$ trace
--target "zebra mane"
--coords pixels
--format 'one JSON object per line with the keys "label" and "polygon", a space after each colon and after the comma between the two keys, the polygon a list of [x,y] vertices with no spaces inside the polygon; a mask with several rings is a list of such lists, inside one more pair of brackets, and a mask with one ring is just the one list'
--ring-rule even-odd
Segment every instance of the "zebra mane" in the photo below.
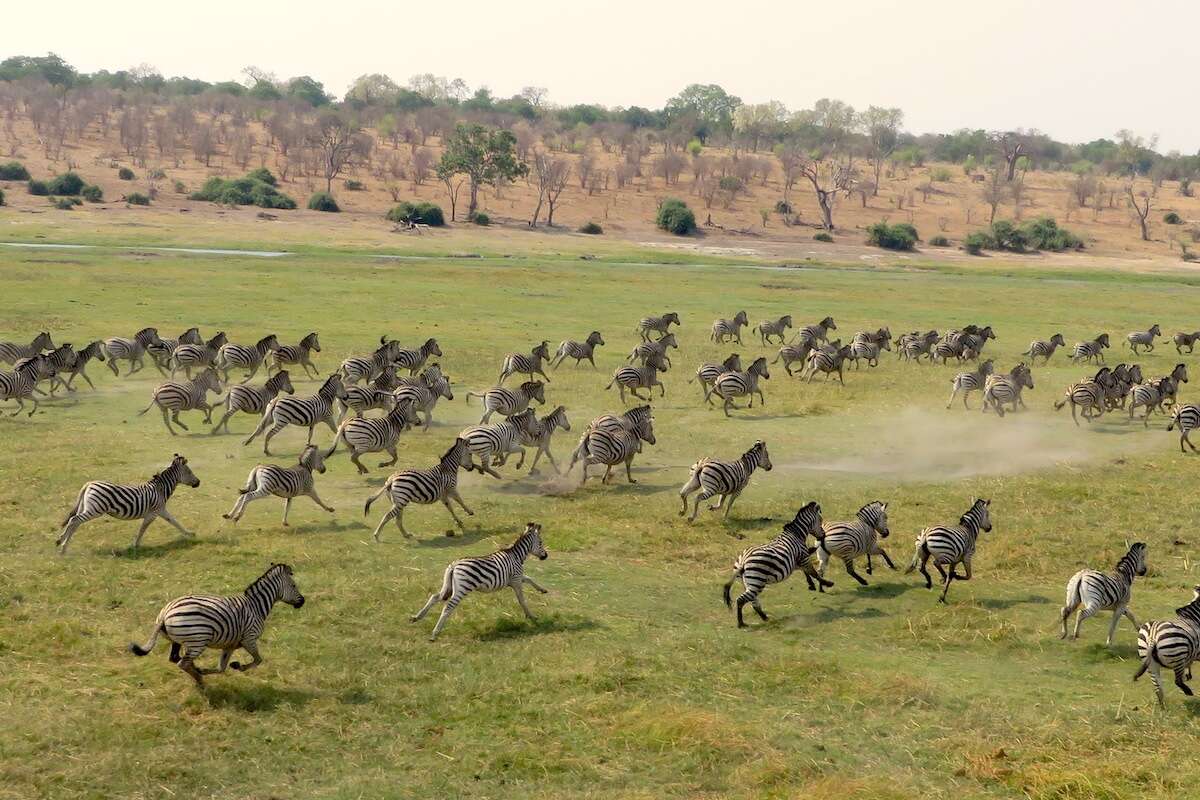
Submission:
{"label": "zebra mane", "polygon": [[313,331],[306,335],[300,342],[300,348],[311,349],[318,336],[317,332]]}
{"label": "zebra mane", "polygon": [[268,346],[268,343],[274,340],[277,342],[277,335],[272,333],[260,339],[256,344],[256,348],[261,347]]}
{"label": "zebra mane", "polygon": [[1130,580],[1133,578],[1136,563],[1139,557],[1139,553],[1144,553],[1147,544],[1140,542],[1136,542],[1129,549],[1118,561],[1115,567],[1114,571]]}
{"label": "zebra mane", "polygon": [[1187,604],[1175,610],[1176,615],[1194,623],[1200,626],[1200,587],[1195,587],[1195,597]]}
{"label": "zebra mane", "polygon": [[461,461],[462,455],[462,450],[466,447],[466,442],[461,438],[457,438],[454,443],[439,459],[439,466],[448,466],[449,463],[454,462]]}
{"label": "zebra mane", "polygon": [[251,590],[273,578],[280,572],[287,574],[292,574],[292,569],[287,563],[272,563],[267,570],[249,584],[247,586],[243,593],[248,594]]}
{"label": "zebra mane", "polygon": [[216,349],[223,345],[227,341],[227,337],[224,331],[220,331],[206,342],[206,346],[212,349]]}
{"label": "zebra mane", "polygon": [[876,500],[866,504],[859,509],[856,516],[866,521],[874,522],[878,517],[879,512],[886,510],[886,503],[882,501]]}

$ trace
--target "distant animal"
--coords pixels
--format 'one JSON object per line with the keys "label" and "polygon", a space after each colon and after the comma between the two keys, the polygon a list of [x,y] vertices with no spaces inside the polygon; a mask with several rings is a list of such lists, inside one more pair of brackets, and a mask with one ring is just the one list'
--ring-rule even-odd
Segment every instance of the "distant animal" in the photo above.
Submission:
{"label": "distant animal", "polygon": [[1200,338],[1200,331],[1190,333],[1184,332],[1176,332],[1173,337],[1173,342],[1177,350],[1177,353],[1182,354],[1182,348],[1187,346],[1187,352],[1192,353],[1196,343]]}
{"label": "distant animal", "polygon": [[399,369],[407,369],[410,375],[416,375],[417,371],[425,365],[429,357],[434,356],[440,358],[444,355],[436,339],[429,337],[418,349],[398,349],[393,356],[392,363]]}
{"label": "distant animal", "polygon": [[493,413],[498,413],[507,418],[528,408],[531,401],[536,401],[540,404],[545,405],[544,384],[539,381],[527,381],[515,390],[502,387],[495,387],[482,393],[466,392],[466,398],[468,405],[472,397],[481,397],[485,409],[479,424],[486,424]]}
{"label": "distant animal", "polygon": [[[1188,377],[1186,365],[1182,363],[1178,363],[1169,375],[1163,378],[1151,381],[1160,391],[1163,401],[1163,406],[1169,407],[1176,402],[1177,394],[1180,384],[1188,383]],[[1165,409],[1160,406],[1159,410],[1165,413]],[[1167,379],[1171,380],[1167,384]]]}
{"label": "distant animal", "polygon": [[394,407],[395,401],[393,393],[401,384],[397,381],[394,367],[388,366],[366,386],[346,386],[346,399],[339,400],[340,410],[337,420],[339,424],[351,411],[355,417],[362,417],[365,411],[380,409],[387,411]]}
{"label": "distant animal", "polygon": [[1074,346],[1071,358],[1072,362],[1080,362],[1097,361],[1104,364],[1103,350],[1109,348],[1109,334],[1101,333],[1095,339],[1076,343]]}
{"label": "distant animal", "polygon": [[1070,404],[1073,420],[1078,427],[1077,409],[1081,411],[1081,416],[1090,424],[1093,419],[1103,415],[1106,405],[1104,399],[1105,395],[1103,387],[1093,379],[1072,384],[1065,392],[1064,399],[1054,404],[1055,410],[1060,410]]}
{"label": "distant animal", "polygon": [[1111,646],[1118,621],[1122,615],[1127,616],[1136,631],[1139,626],[1128,607],[1131,597],[1132,585],[1136,577],[1145,575],[1147,571],[1146,555],[1147,544],[1139,542],[1132,545],[1117,563],[1113,573],[1107,574],[1095,570],[1083,569],[1074,574],[1067,584],[1066,602],[1060,611],[1061,639],[1067,639],[1067,620],[1078,608],[1078,613],[1071,638],[1078,639],[1080,628],[1084,620],[1105,609],[1113,612],[1105,645]]}
{"label": "distant animal", "polygon": [[878,361],[881,350],[891,350],[890,341],[886,340],[878,342],[856,339],[851,342],[848,358],[853,361],[856,370],[860,368],[860,359],[866,359],[868,367],[878,366]]}
{"label": "distant animal", "polygon": [[1034,386],[1032,374],[1028,366],[1022,362],[1006,374],[991,374],[985,380],[981,411],[985,412],[990,408],[996,412],[998,416],[1003,417],[1005,413],[1005,405],[1010,403],[1013,414],[1019,407],[1025,407],[1022,397],[1023,390],[1027,388],[1032,390]]}
{"label": "distant animal", "polygon": [[714,342],[722,343],[728,340],[743,344],[740,331],[743,327],[748,326],[748,317],[745,311],[738,311],[732,319],[719,319],[713,322],[710,339]]}
{"label": "distant animal", "polygon": [[249,370],[240,383],[244,383],[254,377],[260,367],[271,352],[280,349],[276,334],[270,334],[260,339],[255,345],[250,346],[227,343],[221,347],[217,354],[214,364],[222,372],[224,381],[229,382],[229,374],[232,369],[239,368]]}
{"label": "distant animal", "polygon": [[393,466],[398,460],[397,445],[400,435],[420,421],[410,398],[394,404],[391,410],[383,418],[369,418],[353,417],[339,423],[332,447],[325,454],[326,459],[334,454],[339,442],[344,442],[350,451],[350,457],[361,475],[369,471],[359,460],[359,456],[365,453],[385,451],[391,456],[391,460],[379,463],[378,467]]}
{"label": "distant animal", "polygon": [[187,329],[174,339],[162,338],[147,345],[146,350],[151,356],[158,371],[165,376],[167,373],[165,367],[169,366],[171,357],[175,349],[182,344],[202,345],[205,341],[197,327],[193,326]]}
{"label": "distant animal", "polygon": [[524,584],[528,584],[543,595],[549,591],[524,573],[524,563],[531,554],[544,561],[548,556],[541,537],[541,524],[529,522],[521,536],[510,546],[482,557],[470,557],[455,560],[445,570],[441,589],[431,595],[425,605],[409,619],[414,623],[420,621],[438,601],[444,602],[444,606],[430,637],[430,641],[435,640],[453,612],[467,594],[473,591],[491,592],[507,587],[512,589],[526,618],[532,621],[536,619],[528,607],[523,592]]}
{"label": "distant animal", "polygon": [[[272,564],[269,569],[246,588],[242,594],[234,596],[189,595],[172,600],[158,614],[153,632],[145,644],[130,643],[129,648],[134,655],[146,656],[152,651],[160,634],[172,642],[169,659],[194,679],[197,685],[203,687],[203,675],[224,673],[228,667],[244,672],[256,667],[263,661],[258,648],[258,641],[265,627],[266,619],[276,602],[282,601],[298,609],[304,605],[305,599],[296,586],[292,567],[286,564]],[[217,669],[199,669],[194,662],[207,648],[222,650]],[[253,660],[245,665],[230,660],[234,651],[240,648],[250,654]]]}
{"label": "distant animal", "polygon": [[817,541],[814,551],[819,560],[818,573],[823,578],[830,558],[835,557],[842,559],[847,573],[861,585],[869,585],[855,570],[853,561],[865,555],[868,559],[867,572],[871,575],[870,556],[879,554],[891,569],[896,570],[895,565],[879,543],[879,539],[888,537],[890,533],[887,515],[887,502],[873,501],[860,508],[854,520],[842,522],[826,522],[814,535]]}
{"label": "distant animal", "polygon": [[173,379],[177,371],[182,370],[189,381],[193,369],[206,369],[214,366],[219,352],[228,341],[225,332],[221,331],[201,345],[181,344],[175,348],[170,357],[170,375]]}
{"label": "distant animal", "polygon": [[718,376],[727,372],[741,371],[742,363],[739,354],[733,353],[719,364],[710,362],[702,363],[697,369],[695,378],[689,379],[689,383],[699,380],[705,401],[707,401],[713,384]]}
{"label": "distant animal", "polygon": [[369,356],[347,358],[340,364],[338,372],[345,385],[352,385],[362,381],[370,381],[380,374],[385,368],[392,364],[400,350],[400,343],[395,340],[390,340],[384,335],[380,340],[380,346]]}
{"label": "distant animal", "polygon": [[555,430],[560,429],[567,431],[571,431],[571,426],[566,414],[565,407],[561,405],[540,419],[533,420],[527,431],[522,432],[520,443],[523,447],[537,447],[530,468],[530,474],[536,474],[538,461],[543,454],[548,458],[556,474],[559,474],[559,468],[553,457],[550,447],[552,437]]}
{"label": "distant animal", "polygon": [[[972,576],[971,561],[975,552],[980,531],[989,532],[993,529],[990,517],[990,500],[976,499],[968,510],[961,516],[957,525],[949,526],[935,526],[923,529],[917,540],[914,556],[904,573],[909,574],[918,568],[926,580],[926,588],[932,588],[932,581],[927,569],[927,564],[931,557],[943,580],[943,590],[938,601],[944,603],[948,590],[953,580],[970,580]],[[965,575],[958,575],[955,571],[959,563],[963,564]]]}
{"label": "distant animal", "polygon": [[[814,349],[814,340],[805,338],[796,344],[789,344],[781,346],[776,357],[771,363],[772,365],[782,360],[789,377],[793,376],[791,365],[797,362],[806,363],[808,357]],[[740,368],[728,371],[740,371]],[[803,366],[799,371],[803,372]]]}
{"label": "distant animal", "polygon": [[479,469],[465,464],[468,455],[467,442],[458,437],[434,467],[421,470],[403,470],[390,476],[379,491],[368,499],[364,506],[364,516],[368,513],[373,502],[385,494],[389,496],[391,507],[380,520],[373,533],[374,541],[381,542],[380,534],[385,524],[393,518],[406,539],[412,537],[403,524],[403,511],[410,503],[427,504],[442,502],[460,530],[465,530],[463,523],[454,511],[450,503],[452,499],[460,505],[467,514],[473,516],[474,512],[466,506],[457,489],[458,473],[460,469]]}
{"label": "distant animal", "polygon": [[1030,343],[1029,349],[1022,354],[1029,356],[1031,365],[1036,365],[1036,358],[1041,357],[1044,359],[1044,365],[1048,363],[1058,347],[1065,347],[1065,339],[1061,333],[1056,333],[1048,340],[1036,340]]}
{"label": "distant animal", "polygon": [[172,435],[178,435],[171,425],[172,421],[185,431],[190,430],[179,418],[179,412],[191,410],[201,410],[205,412],[204,424],[211,424],[212,410],[216,404],[207,403],[207,392],[220,393],[221,387],[216,370],[210,367],[201,372],[195,378],[184,382],[170,381],[162,384],[154,390],[151,403],[137,415],[142,416],[157,404],[161,412],[164,425]]}
{"label": "distant animal", "polygon": [[749,396],[748,408],[753,407],[753,397],[756,393],[760,399],[760,405],[765,404],[765,398],[759,385],[760,380],[768,380],[770,376],[765,357],[758,357],[747,370],[723,373],[716,378],[713,385],[713,391],[706,399],[710,404],[713,394],[723,401],[724,414],[728,417],[730,408],[740,409],[733,401],[736,397]]}
{"label": "distant animal", "polygon": [[104,363],[105,359],[102,341],[93,341],[81,350],[76,351],[74,360],[59,371],[58,376],[69,391],[75,391],[71,385],[76,377],[82,377],[94,391],[95,386],[86,372],[86,367],[94,358]]}
{"label": "distant animal", "polygon": [[781,346],[786,341],[785,336],[785,330],[792,328],[793,323],[791,315],[785,315],[775,320],[768,320],[760,322],[757,327],[763,347],[769,345],[772,337],[777,337]]}
{"label": "distant animal", "polygon": [[229,393],[224,399],[225,413],[210,432],[215,435],[223,428],[228,433],[228,420],[239,412],[261,415],[272,400],[281,393],[295,394],[288,370],[281,370],[268,378],[263,387],[257,387],[238,384],[229,387]]}
{"label": "distant animal", "polygon": [[[660,389],[660,396],[665,396],[665,386],[658,378],[658,372],[667,370],[667,366],[659,357],[653,357],[647,360],[645,366],[625,366],[619,367],[614,371],[612,379],[605,389],[611,389],[615,383],[618,387],[622,403],[626,402],[626,389],[635,398],[639,400],[650,400],[652,396],[652,388],[657,385]],[[648,389],[647,397],[642,397],[637,390],[641,388]]]}
{"label": "distant animal", "polygon": [[564,359],[569,357],[575,359],[577,368],[582,360],[587,359],[595,369],[594,352],[595,347],[606,345],[599,331],[592,331],[584,342],[580,342],[572,340],[566,340],[560,343],[554,359],[551,365],[556,369],[560,366]]}
{"label": "distant animal", "polygon": [[657,332],[662,335],[668,334],[671,324],[680,325],[680,319],[677,312],[669,312],[661,316],[653,317],[646,317],[640,320],[636,328],[643,341],[650,341],[650,332]]}
{"label": "distant animal", "polygon": [[668,369],[672,365],[667,349],[677,349],[678,345],[674,333],[667,333],[655,342],[644,342],[635,347],[626,360],[629,364],[638,359],[644,364],[655,358],[662,360]]}
{"label": "distant animal", "polygon": [[718,510],[724,507],[723,517],[728,518],[732,505],[747,486],[754,471],[760,466],[767,472],[773,468],[765,442],[759,440],[736,461],[726,461],[704,458],[692,465],[689,479],[679,491],[682,505],[680,516],[687,515],[688,496],[697,492],[689,521],[695,522],[700,503],[714,496],[719,497],[716,505],[710,506],[709,510]]}
{"label": "distant animal", "polygon": [[1161,412],[1165,393],[1175,394],[1175,383],[1172,378],[1166,377],[1154,384],[1141,384],[1133,387],[1130,394],[1129,411],[1129,420],[1133,421],[1135,410],[1139,407],[1145,407],[1145,414],[1143,418],[1144,427],[1148,427],[1148,420],[1155,409]]}
{"label": "distant animal", "polygon": [[949,409],[960,392],[962,393],[963,407],[969,410],[968,400],[969,394],[974,391],[983,391],[987,378],[994,373],[994,362],[991,358],[983,362],[972,372],[959,373],[952,381],[952,393],[945,408]]}
{"label": "distant animal", "polygon": [[323,509],[330,513],[334,512],[334,508],[324,504],[315,491],[313,471],[323,474],[326,470],[324,459],[319,447],[309,444],[302,452],[296,465],[287,467],[270,464],[259,464],[251,470],[234,506],[223,518],[236,522],[244,515],[246,506],[251,502],[272,495],[282,498],[284,502],[282,525],[287,528],[291,502],[295,497],[307,496]]}
{"label": "distant animal", "polygon": [[1180,446],[1181,452],[1187,452],[1184,448],[1185,442],[1194,452],[1198,449],[1190,441],[1189,435],[1191,430],[1200,427],[1200,406],[1193,404],[1180,404],[1172,407],[1172,419],[1166,430],[1171,431],[1178,426],[1180,433]]}
{"label": "distant animal", "polygon": [[1164,702],[1160,669],[1165,668],[1174,673],[1174,682],[1185,695],[1192,696],[1193,692],[1185,681],[1192,679],[1191,664],[1200,658],[1200,586],[1194,586],[1192,600],[1186,605],[1176,609],[1176,619],[1144,623],[1138,630],[1138,652],[1141,664],[1133,677],[1135,682],[1149,669],[1158,704],[1163,708]]}
{"label": "distant animal", "polygon": [[1152,352],[1154,349],[1154,340],[1161,335],[1160,325],[1154,324],[1148,330],[1131,332],[1126,337],[1127,344],[1137,355],[1139,346],[1144,347],[1146,352]]}
{"label": "distant animal", "polygon": [[271,354],[268,369],[277,371],[289,366],[301,366],[304,370],[306,376],[317,377],[319,372],[311,360],[311,353],[316,352],[321,352],[318,333],[314,331],[309,333],[296,345],[281,345]]}
{"label": "distant animal", "polygon": [[125,360],[130,362],[129,370],[126,375],[130,375],[144,368],[144,357],[147,347],[161,342],[156,328],[148,327],[139,331],[131,338],[112,338],[104,340],[103,346],[109,367],[115,376],[119,376],[118,361]]}
{"label": "distant animal", "polygon": [[806,326],[798,331],[796,337],[794,337],[793,342],[807,338],[817,341],[826,341],[830,330],[837,330],[837,327],[832,316],[827,316],[819,322],[813,325]]}
{"label": "distant animal", "polygon": [[54,347],[50,333],[46,332],[39,332],[28,345],[10,342],[0,342],[0,362],[13,364],[22,359],[26,359],[40,354],[44,351],[53,349]]}
{"label": "distant animal", "polygon": [[826,382],[835,372],[839,377],[839,381],[844,387],[844,364],[851,354],[851,346],[845,345],[832,352],[822,349],[815,350],[810,354],[806,365],[807,375],[807,382],[811,383],[818,371],[826,374]]}
{"label": "distant animal", "polygon": [[903,356],[905,360],[920,361],[921,356],[925,356],[932,362],[931,351],[940,336],[936,330],[931,330],[923,334],[907,334],[901,337],[898,356]]}
{"label": "distant animal", "polygon": [[335,400],[345,397],[345,388],[340,375],[335,372],[327,378],[315,395],[303,397],[288,395],[277,396],[268,403],[259,424],[243,444],[247,445],[265,430],[266,434],[263,447],[264,454],[269,455],[269,444],[271,439],[290,424],[309,428],[306,444],[310,444],[315,426],[323,422],[336,434],[336,427],[333,420],[333,404]]}
{"label": "distant animal", "polygon": [[548,341],[543,341],[532,349],[528,355],[520,353],[510,353],[506,355],[498,380],[498,384],[502,385],[505,379],[514,374],[526,374],[530,381],[534,379],[534,374],[540,375],[544,378],[546,383],[551,382],[543,367],[543,361],[549,362],[551,358],[548,348]]}

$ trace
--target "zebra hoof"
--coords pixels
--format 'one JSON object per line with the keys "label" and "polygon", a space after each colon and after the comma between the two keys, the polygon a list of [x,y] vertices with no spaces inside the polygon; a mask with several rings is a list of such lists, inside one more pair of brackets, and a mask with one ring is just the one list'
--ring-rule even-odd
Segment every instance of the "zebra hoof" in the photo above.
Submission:
{"label": "zebra hoof", "polygon": [[238,671],[242,671],[243,667],[240,662],[234,661],[229,664],[230,668]]}
{"label": "zebra hoof", "polygon": [[456,535],[453,529],[447,529],[444,533],[444,535],[448,538],[452,538]]}

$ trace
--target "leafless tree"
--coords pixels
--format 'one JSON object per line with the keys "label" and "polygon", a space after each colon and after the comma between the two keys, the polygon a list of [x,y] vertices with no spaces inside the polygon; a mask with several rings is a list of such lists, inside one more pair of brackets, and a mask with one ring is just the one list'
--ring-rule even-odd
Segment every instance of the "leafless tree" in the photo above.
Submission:
{"label": "leafless tree", "polygon": [[666,185],[675,185],[678,181],[679,175],[686,166],[686,159],[679,153],[673,150],[656,158],[654,162],[654,171],[656,175],[663,178]]}
{"label": "leafless tree", "polygon": [[989,225],[994,222],[998,208],[1004,201],[1008,194],[1004,185],[1004,174],[998,166],[988,172],[984,185],[980,191],[980,199],[990,207]]}
{"label": "leafless tree", "polygon": [[899,132],[903,119],[903,112],[898,108],[887,108],[871,106],[859,115],[859,122],[867,137],[870,160],[874,174],[872,196],[876,196],[881,181],[883,165],[895,150],[899,139]]}
{"label": "leafless tree", "polygon": [[332,191],[332,180],[338,177],[355,158],[361,155],[363,144],[359,139],[359,128],[336,112],[326,112],[319,117],[309,133],[309,143],[320,156],[320,174],[326,181],[326,192]]}
{"label": "leafless tree", "polygon": [[1084,173],[1076,176],[1070,180],[1068,187],[1071,195],[1074,197],[1078,207],[1087,207],[1088,198],[1095,194],[1096,186],[1096,178],[1090,173]]}
{"label": "leafless tree", "polygon": [[411,176],[414,186],[421,186],[428,177],[435,159],[432,152],[428,148],[420,147],[413,151],[410,161],[410,168]]}
{"label": "leafless tree", "polygon": [[548,204],[547,225],[552,225],[553,211],[570,175],[570,163],[565,159],[556,157],[545,151],[534,154],[532,169],[537,190],[537,202],[528,226],[535,227],[544,205]]}
{"label": "leafless tree", "polygon": [[828,157],[820,159],[806,159],[799,167],[799,175],[809,181],[815,194],[822,217],[822,227],[829,231],[834,230],[833,210],[838,194],[848,195],[853,189],[856,178],[856,171],[851,162],[844,160]]}
{"label": "leafless tree", "polygon": [[1152,195],[1144,190],[1135,194],[1132,184],[1126,184],[1125,189],[1129,205],[1134,219],[1139,223],[1142,241],[1150,241],[1148,224],[1148,220],[1152,205]]}
{"label": "leafless tree", "polygon": [[576,165],[576,172],[579,179],[579,184],[581,189],[586,188],[590,177],[595,169],[596,165],[596,161],[595,157],[592,153],[585,151],[580,157]]}
{"label": "leafless tree", "polygon": [[466,184],[467,180],[466,176],[462,175],[448,175],[440,178],[445,188],[450,205],[451,211],[451,222],[456,221],[456,212],[457,204],[462,187]]}
{"label": "leafless tree", "polygon": [[994,132],[992,137],[1000,151],[1006,166],[1006,181],[1010,182],[1014,179],[1019,159],[1027,154],[1028,150],[1024,135],[1019,131],[1009,131],[1007,132]]}
{"label": "leafless tree", "polygon": [[197,160],[203,163],[206,167],[210,166],[211,158],[218,151],[212,125],[208,123],[203,123],[196,126],[192,134],[190,143],[193,154]]}

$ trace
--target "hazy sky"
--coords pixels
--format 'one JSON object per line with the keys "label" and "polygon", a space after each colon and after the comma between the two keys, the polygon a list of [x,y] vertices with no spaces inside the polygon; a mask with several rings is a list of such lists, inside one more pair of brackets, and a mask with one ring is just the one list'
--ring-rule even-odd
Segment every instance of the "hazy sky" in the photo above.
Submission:
{"label": "hazy sky", "polygon": [[1141,3],[1106,0],[843,0],[831,2],[682,0],[677,2],[548,0],[445,0],[430,2],[223,0],[67,0],[33,3],[2,0],[5,36],[0,39],[0,56],[54,51],[84,71],[124,68],[147,61],[166,75],[184,74],[209,80],[236,78],[250,62],[283,77],[310,73],[339,96],[358,74],[381,71],[403,84],[413,73],[426,72],[456,77],[506,96],[529,84],[547,87],[551,102],[658,107],[689,82],[718,83],[747,102],[778,99],[794,110],[828,95],[861,107],[872,104],[902,107],[909,131],[945,131],[960,127],[1036,127],[1064,141],[1087,141],[1126,127],[1146,136],[1158,133],[1161,150],[1200,150],[1200,109],[1195,99],[1200,1],[1156,0]]}

